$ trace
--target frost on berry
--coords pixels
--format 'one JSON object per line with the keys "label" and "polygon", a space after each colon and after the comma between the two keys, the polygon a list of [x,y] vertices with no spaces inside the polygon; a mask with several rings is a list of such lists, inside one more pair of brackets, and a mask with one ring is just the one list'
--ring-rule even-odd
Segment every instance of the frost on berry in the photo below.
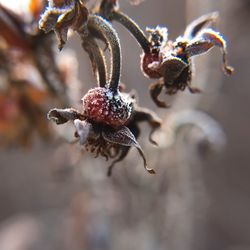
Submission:
{"label": "frost on berry", "polygon": [[110,90],[106,88],[98,87],[89,90],[86,95],[82,99],[83,109],[83,113],[85,117],[91,121],[108,125],[115,127],[122,126],[128,121],[130,117],[132,112],[133,100],[127,96],[124,95],[118,92],[114,93]]}

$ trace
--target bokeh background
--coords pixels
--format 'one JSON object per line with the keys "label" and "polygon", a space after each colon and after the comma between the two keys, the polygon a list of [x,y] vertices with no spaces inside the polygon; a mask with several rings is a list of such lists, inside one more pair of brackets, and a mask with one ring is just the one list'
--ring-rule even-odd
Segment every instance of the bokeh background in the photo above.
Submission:
{"label": "bokeh background", "polygon": [[[47,144],[37,140],[30,148],[0,149],[0,250],[78,250],[82,249],[95,250],[115,249],[124,250],[140,249],[199,250],[250,250],[250,186],[249,182],[250,172],[250,135],[249,131],[250,123],[249,50],[250,34],[249,30],[250,16],[250,2],[246,0],[175,0],[146,0],[137,6],[130,5],[128,1],[122,0],[120,4],[122,10],[136,20],[141,27],[167,26],[169,30],[169,39],[174,39],[182,33],[188,23],[203,14],[217,10],[220,14],[220,19],[217,27],[225,36],[228,42],[229,62],[235,69],[235,74],[231,77],[224,76],[221,67],[221,55],[219,49],[214,49],[206,55],[195,58],[196,72],[192,85],[201,87],[203,91],[200,95],[193,95],[186,91],[173,98],[162,96],[168,102],[172,104],[172,108],[167,110],[157,109],[149,97],[147,87],[151,81],[143,77],[139,68],[139,60],[140,50],[132,37],[119,24],[114,24],[120,37],[123,56],[122,80],[127,86],[127,90],[135,89],[138,93],[140,105],[153,109],[164,119],[163,129],[156,134],[155,138],[159,143],[158,149],[147,142],[148,126],[142,123],[142,135],[139,140],[146,153],[150,165],[156,169],[157,175],[152,177],[144,171],[141,160],[136,151],[132,149],[127,158],[116,167],[111,178],[106,177],[108,163],[83,152],[76,145],[54,142]],[[75,105],[79,105],[80,98],[93,84],[94,80],[86,53],[82,52],[78,36],[72,36],[65,49],[74,49],[79,65],[78,75],[82,85],[76,92],[78,98]],[[171,121],[187,116],[191,118],[190,109],[195,114],[193,124],[197,120],[198,128],[189,121],[189,125],[181,126],[175,134],[171,129]],[[212,118],[219,123],[223,131],[216,135],[204,135],[202,121],[213,123]],[[210,116],[204,118],[201,111]]]}

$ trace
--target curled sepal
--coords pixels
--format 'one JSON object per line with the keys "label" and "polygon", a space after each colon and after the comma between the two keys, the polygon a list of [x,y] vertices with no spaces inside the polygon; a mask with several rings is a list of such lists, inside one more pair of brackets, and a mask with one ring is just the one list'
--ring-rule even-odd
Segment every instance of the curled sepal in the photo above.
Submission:
{"label": "curled sepal", "polygon": [[147,122],[151,128],[151,130],[149,136],[149,141],[156,146],[158,146],[157,142],[152,138],[154,132],[161,127],[162,123],[162,121],[160,117],[154,112],[146,108],[141,108],[137,107],[135,111],[136,111],[134,115],[134,120],[137,122]]}
{"label": "curled sepal", "polygon": [[190,44],[186,47],[186,52],[190,55],[188,56],[193,56],[205,53],[211,49],[212,47],[216,46],[220,48],[222,52],[223,68],[225,72],[227,75],[231,75],[233,72],[233,68],[227,64],[227,57],[226,42],[220,33],[215,31],[211,29],[206,29],[202,31],[201,31],[195,39],[191,40]]}
{"label": "curled sepal", "polygon": [[116,164],[117,163],[123,160],[127,155],[129,151],[129,147],[124,146],[121,148],[121,152],[118,158],[112,161],[111,165],[108,167],[107,176],[111,177],[110,176],[112,175],[112,171],[114,167]]}
{"label": "curled sepal", "polygon": [[161,93],[164,86],[163,82],[158,81],[156,82],[151,84],[149,88],[150,94],[152,99],[157,106],[161,108],[165,108],[169,107],[165,102],[160,100],[159,97],[159,96]]}
{"label": "curled sepal", "polygon": [[77,119],[75,121],[74,119],[74,124],[76,128],[76,136],[80,138],[79,139],[80,145],[83,145],[86,141],[89,135],[93,130],[93,129],[92,125],[88,122]]}
{"label": "curled sepal", "polygon": [[126,126],[122,126],[122,127],[116,130],[112,129],[107,129],[102,132],[102,135],[105,140],[118,145],[132,147],[130,146],[136,147],[139,153],[143,159],[144,163],[144,168],[151,174],[155,174],[155,171],[147,166],[147,162],[144,154],[139,144],[136,140],[136,139],[132,133]]}
{"label": "curled sepal", "polygon": [[72,108],[63,109],[59,109],[55,108],[48,112],[47,117],[48,119],[53,121],[57,124],[63,124],[69,121],[70,120],[72,121],[76,119],[84,119],[83,115],[76,110]]}
{"label": "curled sepal", "polygon": [[82,32],[82,28],[86,25],[88,17],[88,11],[81,1],[76,1],[70,0],[72,1],[64,1],[63,4],[58,4],[61,2],[53,1],[49,1],[49,5],[46,9],[39,22],[39,28],[43,30],[47,33],[53,29],[59,41],[58,48],[61,50],[66,42],[67,40],[67,36],[69,28]]}
{"label": "curled sepal", "polygon": [[186,29],[185,28],[184,37],[185,38],[189,40],[193,39],[202,29],[206,28],[212,24],[216,22],[219,16],[218,12],[214,11],[216,12],[209,13],[200,17],[196,19],[188,25]]}

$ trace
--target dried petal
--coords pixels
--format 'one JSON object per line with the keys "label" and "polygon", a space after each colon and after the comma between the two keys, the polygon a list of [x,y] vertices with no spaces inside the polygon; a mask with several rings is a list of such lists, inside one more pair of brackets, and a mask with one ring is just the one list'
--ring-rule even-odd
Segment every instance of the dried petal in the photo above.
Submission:
{"label": "dried petal", "polygon": [[143,159],[145,168],[149,173],[153,174],[156,172],[152,169],[147,167],[147,162],[144,154],[139,144],[136,140],[136,139],[132,133],[126,126],[122,126],[121,128],[117,130],[112,129],[107,129],[103,130],[102,135],[105,140],[118,145],[127,146],[131,147],[132,146],[136,147],[139,153]]}
{"label": "dried petal", "polygon": [[86,141],[90,133],[93,129],[92,125],[88,122],[77,119],[75,121],[74,119],[74,124],[76,128],[77,137],[79,137],[80,144],[83,145]]}

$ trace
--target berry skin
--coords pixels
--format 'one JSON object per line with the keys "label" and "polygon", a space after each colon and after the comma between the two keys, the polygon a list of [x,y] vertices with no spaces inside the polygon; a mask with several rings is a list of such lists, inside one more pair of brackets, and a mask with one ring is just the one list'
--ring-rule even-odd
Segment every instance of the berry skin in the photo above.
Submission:
{"label": "berry skin", "polygon": [[160,52],[154,52],[156,53],[150,52],[146,53],[143,53],[141,56],[141,69],[144,75],[149,78],[153,79],[157,79],[163,76],[161,74],[157,69],[150,68],[149,65],[156,62],[156,63],[160,63],[161,59],[159,53]]}
{"label": "berry skin", "polygon": [[124,125],[129,119],[131,115],[133,107],[133,100],[126,95],[124,95],[118,92],[114,93],[108,88],[97,87],[89,90],[86,95],[82,98],[83,112],[84,116],[91,121],[95,122],[100,123],[114,127],[118,127]]}

